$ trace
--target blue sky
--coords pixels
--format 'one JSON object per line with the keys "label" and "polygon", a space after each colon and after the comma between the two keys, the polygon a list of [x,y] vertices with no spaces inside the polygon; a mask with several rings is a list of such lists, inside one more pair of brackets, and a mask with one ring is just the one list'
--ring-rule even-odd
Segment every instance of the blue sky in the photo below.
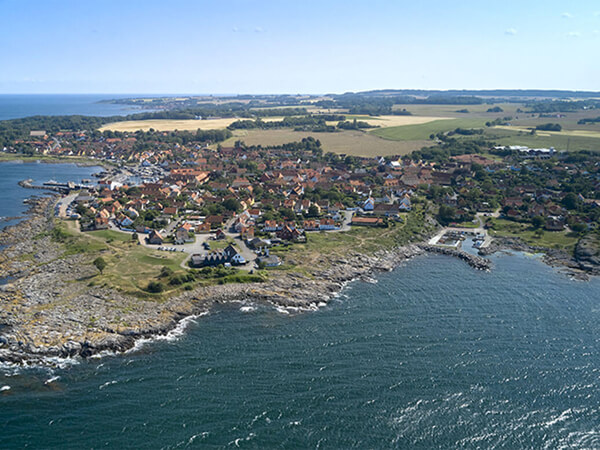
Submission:
{"label": "blue sky", "polygon": [[500,2],[420,0],[269,1],[99,0],[92,1],[30,0],[0,0],[0,93],[205,93],[224,94],[247,93],[325,93],[390,88],[456,89],[521,88],[600,90],[600,1],[504,1]]}

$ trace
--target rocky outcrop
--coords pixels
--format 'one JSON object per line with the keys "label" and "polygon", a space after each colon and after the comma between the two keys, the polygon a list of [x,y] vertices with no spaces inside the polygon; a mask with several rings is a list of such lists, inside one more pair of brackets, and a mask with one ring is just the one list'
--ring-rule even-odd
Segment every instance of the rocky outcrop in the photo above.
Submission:
{"label": "rocky outcrop", "polygon": [[459,249],[445,247],[441,247],[433,245],[426,244],[422,244],[420,247],[429,252],[441,254],[458,258],[466,262],[472,267],[479,270],[491,270],[491,261],[487,259],[477,255],[471,254]]}
{"label": "rocky outcrop", "polygon": [[588,235],[581,238],[578,242],[575,249],[574,256],[575,261],[579,264],[580,268],[596,275],[600,274],[600,237],[593,235]]}

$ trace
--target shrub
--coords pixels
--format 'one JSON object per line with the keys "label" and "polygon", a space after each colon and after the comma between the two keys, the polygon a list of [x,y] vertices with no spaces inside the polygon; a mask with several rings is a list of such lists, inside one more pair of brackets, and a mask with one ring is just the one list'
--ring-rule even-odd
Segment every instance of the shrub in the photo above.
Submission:
{"label": "shrub", "polygon": [[146,290],[149,292],[154,293],[159,293],[164,291],[165,287],[163,283],[162,282],[154,281],[150,281],[148,285]]}

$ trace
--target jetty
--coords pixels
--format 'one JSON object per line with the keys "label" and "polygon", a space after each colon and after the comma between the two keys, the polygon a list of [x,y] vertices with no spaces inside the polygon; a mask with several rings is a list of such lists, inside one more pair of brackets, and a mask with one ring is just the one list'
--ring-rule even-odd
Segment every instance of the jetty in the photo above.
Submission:
{"label": "jetty", "polygon": [[423,244],[419,247],[428,252],[441,254],[456,257],[463,260],[472,267],[479,270],[490,270],[492,266],[491,261],[486,258],[466,252],[457,248],[448,247],[444,247],[428,244]]}
{"label": "jetty", "polygon": [[18,182],[18,185],[24,188],[30,189],[47,190],[58,192],[62,194],[67,194],[74,190],[88,189],[90,187],[89,185],[79,184],[72,182],[62,183],[55,181],[51,180],[40,185],[35,185],[33,179],[26,179]]}

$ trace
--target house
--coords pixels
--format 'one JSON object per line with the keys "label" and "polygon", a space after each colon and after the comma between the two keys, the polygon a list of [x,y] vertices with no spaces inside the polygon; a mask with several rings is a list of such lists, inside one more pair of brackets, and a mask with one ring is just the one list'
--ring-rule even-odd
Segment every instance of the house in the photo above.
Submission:
{"label": "house", "polygon": [[319,229],[319,225],[318,225],[317,221],[313,220],[304,220],[303,223],[303,227],[305,231],[315,231]]}
{"label": "house", "polygon": [[368,197],[363,203],[362,208],[365,211],[373,211],[375,206],[375,201],[372,197]]}
{"label": "house", "polygon": [[374,217],[354,217],[352,220],[351,225],[356,226],[369,226],[374,227],[381,226],[385,225],[382,218]]}
{"label": "house", "polygon": [[197,225],[195,231],[197,233],[209,233],[211,229],[211,224],[207,222],[204,222],[204,223]]}
{"label": "house", "polygon": [[155,230],[152,230],[147,238],[148,244],[155,245],[162,245],[164,240],[162,236]]}
{"label": "house", "polygon": [[408,195],[406,195],[400,200],[399,205],[399,210],[404,211],[410,211],[411,209],[411,205],[410,196]]}
{"label": "house", "polygon": [[98,215],[95,219],[94,224],[94,228],[97,230],[108,229],[109,227],[109,219],[105,217],[99,216]]}
{"label": "house", "polygon": [[267,232],[271,232],[278,231],[282,229],[282,225],[278,223],[274,220],[266,220],[264,224],[263,231]]}
{"label": "house", "polygon": [[192,267],[196,267],[217,266],[222,264],[241,265],[246,263],[245,259],[230,243],[224,250],[212,252],[203,257],[197,254],[192,255],[191,263]]}
{"label": "house", "polygon": [[253,226],[249,226],[247,227],[243,226],[240,232],[240,237],[244,240],[249,240],[254,238],[255,230]]}
{"label": "house", "polygon": [[331,230],[335,230],[337,228],[334,220],[330,218],[328,218],[320,220],[319,226],[319,230],[327,231]]}
{"label": "house", "polygon": [[210,215],[205,219],[205,223],[209,223],[211,226],[211,228],[217,228],[222,226],[224,221],[224,219],[222,215]]}
{"label": "house", "polygon": [[297,228],[290,225],[286,224],[282,229],[276,232],[277,237],[282,240],[293,241],[298,240],[302,234]]}
{"label": "house", "polygon": [[257,263],[265,267],[276,267],[282,264],[281,260],[278,256],[274,255],[270,255],[269,250],[265,249],[261,253],[257,259]]}
{"label": "house", "polygon": [[561,231],[565,229],[565,223],[563,220],[551,218],[547,221],[545,225],[545,229],[549,231]]}
{"label": "house", "polygon": [[174,243],[178,245],[182,245],[189,242],[193,242],[194,240],[193,235],[190,235],[190,233],[186,227],[180,226],[176,231],[174,237]]}
{"label": "house", "polygon": [[215,234],[215,240],[221,240],[226,239],[226,235],[222,229],[218,229]]}
{"label": "house", "polygon": [[258,250],[258,249],[270,247],[272,245],[271,241],[267,239],[263,239],[256,237],[247,242],[247,246],[252,249]]}

